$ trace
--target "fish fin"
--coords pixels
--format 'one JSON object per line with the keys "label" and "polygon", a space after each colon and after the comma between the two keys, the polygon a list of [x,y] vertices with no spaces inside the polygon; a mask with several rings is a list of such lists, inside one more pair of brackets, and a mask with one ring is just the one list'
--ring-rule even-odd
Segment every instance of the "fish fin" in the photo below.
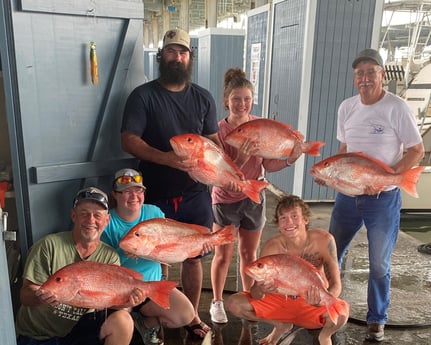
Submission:
{"label": "fish fin", "polygon": [[207,227],[195,224],[188,224],[188,227],[192,228],[194,230],[199,233],[203,235],[211,235],[211,230],[208,228]]}
{"label": "fish fin", "polygon": [[[137,257],[142,258],[151,261],[157,262],[163,265],[165,265],[169,267],[171,267],[171,264],[163,261],[160,261],[151,256],[151,252],[149,255],[145,255],[139,256]],[[153,251],[158,251],[157,247],[155,247]]]}
{"label": "fish fin", "polygon": [[306,153],[310,155],[316,156],[320,156],[320,151],[319,153],[320,148],[326,144],[325,142],[319,141],[309,141],[311,142],[306,142],[302,143],[302,149],[303,153]]}
{"label": "fish fin", "polygon": [[236,242],[235,241],[235,227],[234,225],[230,225],[224,227],[218,231],[214,233],[211,237],[211,242],[215,245],[219,245]]}
{"label": "fish fin", "polygon": [[[188,257],[194,257],[200,254],[201,250],[197,251],[191,251],[187,253],[182,252],[181,243],[168,243],[164,244],[160,244],[153,247],[155,248],[149,253],[149,257],[144,257],[144,258],[159,262],[162,264],[167,264],[159,259],[164,259],[168,261],[172,259],[171,263],[181,262]],[[154,256],[158,259],[152,258],[150,256]],[[178,251],[181,251],[179,255]],[[193,238],[193,236],[190,237]],[[185,254],[185,256],[182,255]],[[163,256],[163,258],[160,257]]]}
{"label": "fish fin", "polygon": [[[304,137],[302,133],[297,130],[295,130],[291,129],[291,133],[300,141],[304,140]],[[291,128],[290,125],[289,128]]]}
{"label": "fish fin", "polygon": [[337,155],[350,156],[356,156],[361,157],[365,159],[375,163],[385,170],[386,172],[394,174],[395,172],[392,167],[389,166],[385,163],[377,158],[371,157],[367,155],[362,152],[351,152],[347,153],[342,153]]}
{"label": "fish fin", "polygon": [[[91,289],[80,289],[77,293],[80,297],[80,298],[82,305],[86,305],[85,304],[89,305],[93,304],[95,300],[102,301],[109,303],[110,299],[116,297],[116,293],[110,293],[107,291],[99,291]],[[78,304],[75,306],[79,306]]]}
{"label": "fish fin", "polygon": [[260,192],[270,184],[266,181],[251,180],[247,180],[245,181],[244,182],[244,187],[242,192],[248,196],[251,200],[259,204],[260,204],[261,200],[260,199]]}
{"label": "fish fin", "polygon": [[166,223],[167,226],[170,226],[174,228],[179,227],[177,228],[189,229],[193,229],[193,230],[205,235],[211,234],[211,230],[208,228],[204,226],[199,225],[190,223],[182,222],[169,218],[159,218],[162,220]]}
{"label": "fish fin", "polygon": [[421,174],[424,170],[426,166],[417,166],[402,173],[402,180],[400,184],[400,188],[401,188],[407,193],[413,197],[418,198],[419,196],[417,192],[416,186]]}
{"label": "fish fin", "polygon": [[128,274],[132,276],[134,278],[138,280],[143,280],[143,278],[144,278],[142,273],[136,271],[131,269],[124,266],[122,266],[114,265],[119,269],[124,271]]}
{"label": "fish fin", "polygon": [[165,309],[170,309],[170,301],[169,299],[170,293],[178,284],[178,282],[165,280],[166,281],[157,281],[145,282],[151,285],[151,294],[152,295],[148,296],[151,300],[159,305]]}

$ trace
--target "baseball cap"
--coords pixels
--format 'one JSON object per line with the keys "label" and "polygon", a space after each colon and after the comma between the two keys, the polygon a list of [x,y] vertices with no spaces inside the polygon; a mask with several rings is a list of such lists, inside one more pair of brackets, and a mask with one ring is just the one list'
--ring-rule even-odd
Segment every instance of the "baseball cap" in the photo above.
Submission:
{"label": "baseball cap", "polygon": [[363,61],[370,60],[371,60],[375,62],[382,67],[383,67],[383,60],[380,54],[376,50],[372,49],[365,49],[359,53],[353,62],[352,65],[353,68],[356,68],[357,64]]}
{"label": "baseball cap", "polygon": [[137,171],[133,169],[125,168],[127,169],[122,169],[116,172],[114,179],[113,186],[114,191],[120,192],[128,188],[133,187],[140,187],[146,190],[146,188],[143,184],[143,179],[141,174]]}
{"label": "baseball cap", "polygon": [[190,46],[190,38],[189,34],[185,31],[181,29],[174,29],[166,32],[163,38],[163,44],[162,48],[164,48],[169,45],[174,44],[176,44],[181,45],[185,47],[190,51],[191,51]]}
{"label": "baseball cap", "polygon": [[74,208],[82,201],[92,201],[97,203],[104,207],[107,211],[108,207],[108,198],[106,194],[104,192],[97,188],[93,187],[89,187],[79,190],[75,197],[73,202],[73,206]]}

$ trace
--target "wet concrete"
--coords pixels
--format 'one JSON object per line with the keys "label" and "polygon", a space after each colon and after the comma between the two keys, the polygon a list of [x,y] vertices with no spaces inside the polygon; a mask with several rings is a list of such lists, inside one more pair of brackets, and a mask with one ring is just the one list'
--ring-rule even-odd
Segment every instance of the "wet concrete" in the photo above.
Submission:
{"label": "wet concrete", "polygon": [[[385,332],[385,340],[379,344],[431,345],[431,255],[420,253],[416,249],[421,242],[407,234],[400,232],[396,248],[393,254],[392,265],[392,274],[391,305],[389,311],[389,319]],[[354,240],[349,250],[343,274],[343,292],[341,297],[347,301],[351,307],[350,319],[346,326],[338,332],[333,340],[333,344],[343,345],[368,344],[364,339],[366,329],[364,320],[367,308],[366,299],[368,268],[368,260],[366,232],[363,228]],[[204,281],[200,309],[200,315],[203,321],[213,327],[213,332],[203,341],[194,342],[189,339],[184,329],[165,329],[165,345],[195,344],[210,345],[254,345],[271,331],[271,326],[265,323],[258,323],[248,328],[243,328],[240,320],[228,314],[229,322],[225,325],[211,325],[209,310],[212,296],[210,280],[210,270],[211,256],[203,258],[204,270]],[[329,219],[332,207],[332,203],[310,203],[312,213],[311,226],[328,229]],[[267,191],[267,215],[268,219],[262,239],[263,242],[277,233],[276,225],[272,222],[277,194]],[[225,299],[238,289],[238,263],[236,254],[229,271],[225,292]],[[291,344],[298,345],[318,344],[315,340],[316,331],[302,330]],[[178,281],[179,273],[179,265],[172,265],[170,272],[170,279]],[[249,335],[241,338],[241,334]]]}

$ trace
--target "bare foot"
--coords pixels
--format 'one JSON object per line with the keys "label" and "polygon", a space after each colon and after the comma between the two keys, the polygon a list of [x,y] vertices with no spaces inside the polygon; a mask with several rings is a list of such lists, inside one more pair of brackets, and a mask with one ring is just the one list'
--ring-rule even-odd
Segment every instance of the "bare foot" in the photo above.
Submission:
{"label": "bare foot", "polygon": [[293,325],[289,323],[280,323],[276,325],[275,325],[271,333],[267,336],[259,341],[259,345],[277,345],[278,340],[282,337],[281,336],[287,332],[292,329]]}

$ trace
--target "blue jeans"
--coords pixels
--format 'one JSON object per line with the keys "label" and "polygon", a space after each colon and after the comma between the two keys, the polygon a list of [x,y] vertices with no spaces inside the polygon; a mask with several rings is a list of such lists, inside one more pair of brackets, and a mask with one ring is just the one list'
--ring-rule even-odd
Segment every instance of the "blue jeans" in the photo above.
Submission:
{"label": "blue jeans", "polygon": [[344,256],[352,240],[364,224],[367,230],[369,263],[368,298],[368,310],[366,318],[367,323],[374,323],[385,324],[387,320],[387,311],[389,307],[390,299],[391,265],[391,256],[397,240],[400,222],[401,193],[398,187],[393,190],[376,195],[363,195],[355,197],[350,197],[338,192],[331,216],[329,231],[335,238],[338,254],[338,260],[340,267]]}

